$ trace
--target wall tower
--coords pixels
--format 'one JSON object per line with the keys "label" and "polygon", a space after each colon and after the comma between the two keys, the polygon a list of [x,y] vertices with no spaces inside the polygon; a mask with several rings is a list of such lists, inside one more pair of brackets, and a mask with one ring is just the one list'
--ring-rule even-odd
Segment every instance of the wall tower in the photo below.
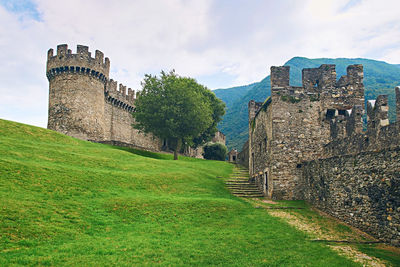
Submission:
{"label": "wall tower", "polygon": [[87,46],[77,45],[77,54],[73,54],[66,44],[57,46],[57,53],[53,56],[53,49],[49,49],[48,53],[46,74],[49,81],[49,105],[48,128],[80,139],[98,141],[103,141],[105,136],[106,129],[104,107],[105,103],[104,98],[105,87],[109,76],[110,62],[108,58],[104,58],[104,54],[96,49],[94,58],[92,58]]}

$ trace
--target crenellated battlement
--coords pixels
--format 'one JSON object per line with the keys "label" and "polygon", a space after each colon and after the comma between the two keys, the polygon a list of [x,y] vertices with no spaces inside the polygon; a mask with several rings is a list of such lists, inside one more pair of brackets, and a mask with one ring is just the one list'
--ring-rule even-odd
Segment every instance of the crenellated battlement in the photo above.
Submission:
{"label": "crenellated battlement", "polygon": [[271,67],[271,96],[276,100],[280,98],[283,100],[289,98],[290,102],[294,104],[304,99],[308,99],[313,102],[318,101],[322,106],[322,110],[333,109],[337,109],[344,114],[345,110],[350,109],[355,105],[359,105],[364,106],[363,65],[351,65],[347,67],[347,75],[343,75],[337,82],[336,75],[335,65],[331,64],[324,64],[317,68],[306,68],[302,70],[302,87],[290,86],[289,74],[290,70],[290,66]]}
{"label": "crenellated battlement", "polygon": [[109,76],[110,64],[110,60],[106,57],[104,60],[104,53],[98,50],[95,51],[95,58],[92,57],[87,46],[77,45],[77,53],[73,54],[71,50],[69,49],[67,44],[57,45],[57,52],[55,56],[53,49],[48,49],[47,64],[47,69],[46,74],[49,81],[58,75],[65,73],[73,73],[85,75],[89,75],[98,79],[105,83]]}
{"label": "crenellated battlement", "polygon": [[362,132],[363,128],[363,121],[362,117],[364,113],[364,108],[360,105],[354,105],[352,109],[346,111],[346,124],[345,128],[346,134],[347,136],[351,136],[355,134],[359,134]]}
{"label": "crenellated battlement", "polygon": [[336,74],[335,65],[331,64],[324,64],[317,68],[306,68],[302,70],[302,84],[303,88],[305,88],[307,92],[317,93],[324,89],[330,89],[336,87]]}
{"label": "crenellated battlement", "polygon": [[120,83],[118,87],[118,82],[113,80],[114,79],[111,79],[106,82],[105,91],[105,100],[113,105],[121,108],[130,112],[133,112],[134,110],[135,95],[135,91],[130,88],[127,89],[127,87]]}
{"label": "crenellated battlement", "polygon": [[379,132],[380,128],[389,124],[388,115],[389,108],[388,103],[388,96],[386,95],[379,95],[376,100],[368,100],[367,103],[367,110],[368,126],[368,130],[369,134],[375,134]]}
{"label": "crenellated battlement", "polygon": [[271,74],[270,72],[271,88],[275,88],[286,87],[290,86],[290,75],[289,77],[290,71],[290,66],[273,66],[270,68]]}
{"label": "crenellated battlement", "polygon": [[[317,68],[307,68],[302,70],[302,87],[290,86],[290,66],[271,67],[271,93],[273,116],[272,123],[275,130],[282,129],[283,135],[287,134],[281,125],[291,125],[291,132],[307,127],[301,122],[310,123],[310,118],[314,117],[315,125],[313,129],[320,128],[315,135],[320,139],[320,143],[323,148],[325,156],[340,155],[390,147],[400,144],[400,87],[395,87],[397,123],[389,124],[388,114],[389,108],[387,95],[379,95],[376,100],[367,101],[366,113],[368,118],[367,125],[367,131],[363,131],[363,116],[365,112],[364,101],[363,66],[358,64],[348,66],[346,75],[337,80],[335,66],[331,64],[324,64]],[[249,122],[256,116],[259,108],[254,101],[249,101]],[[299,134],[298,138],[302,138],[303,134]],[[297,128],[293,128],[298,121]]]}
{"label": "crenellated battlement", "polygon": [[[331,137],[332,141],[325,146],[325,150],[326,156],[333,156],[347,154],[351,154],[388,148],[400,145],[400,122],[398,117],[396,122],[389,124],[388,115],[389,108],[387,95],[379,95],[376,100],[367,100],[367,131],[362,133],[362,120],[363,110],[361,106],[355,106],[350,110],[349,110],[344,118],[340,118],[337,116],[331,120]],[[342,134],[338,133],[339,129],[344,122],[345,126],[345,132]],[[399,110],[400,106],[400,97],[396,101],[396,110]],[[395,89],[397,94],[400,88],[396,87]]]}
{"label": "crenellated battlement", "polygon": [[249,122],[251,122],[255,117],[257,113],[260,109],[263,104],[263,102],[257,102],[253,100],[250,100],[248,104],[248,114]]}
{"label": "crenellated battlement", "polygon": [[66,44],[62,44],[57,46],[56,56],[52,48],[48,50],[47,67],[47,75],[49,82],[58,75],[67,74],[79,74],[93,77],[101,81],[104,85],[104,91],[105,101],[113,105],[129,112],[134,112],[135,91],[120,83],[118,88],[118,83],[112,79],[109,79],[110,60],[108,58],[104,58],[104,53],[96,49],[94,58],[89,51],[89,46],[77,45],[77,53],[73,54]]}
{"label": "crenellated battlement", "polygon": [[[363,78],[363,66],[359,64],[351,65],[347,66],[347,75],[344,75],[336,82],[336,66],[333,64],[323,64],[317,68],[306,68],[302,69],[302,87],[306,93],[320,93],[324,90],[338,88],[348,86],[362,86]],[[290,66],[272,66],[270,75],[271,79],[271,88],[281,89],[285,87],[292,87],[290,84]]]}

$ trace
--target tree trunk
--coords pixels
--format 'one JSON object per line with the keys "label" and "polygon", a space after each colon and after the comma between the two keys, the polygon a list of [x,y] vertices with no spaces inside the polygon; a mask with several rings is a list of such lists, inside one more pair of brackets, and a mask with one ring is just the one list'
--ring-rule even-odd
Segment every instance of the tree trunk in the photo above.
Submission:
{"label": "tree trunk", "polygon": [[178,160],[178,151],[180,151],[182,143],[182,139],[178,138],[176,142],[176,144],[174,152],[174,160]]}

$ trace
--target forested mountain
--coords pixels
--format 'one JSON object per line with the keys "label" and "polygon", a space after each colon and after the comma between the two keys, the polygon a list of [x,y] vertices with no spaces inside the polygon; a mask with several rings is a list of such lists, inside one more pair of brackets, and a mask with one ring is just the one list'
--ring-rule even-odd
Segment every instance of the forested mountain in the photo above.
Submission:
{"label": "forested mountain", "polygon": [[[391,121],[395,120],[395,102],[394,87],[400,85],[400,64],[391,64],[381,61],[359,58],[354,59],[342,58],[333,59],[329,58],[310,59],[302,57],[294,57],[284,64],[291,67],[290,72],[290,84],[294,86],[301,86],[301,70],[304,68],[313,68],[318,67],[322,64],[336,64],[337,79],[346,74],[346,69],[348,65],[355,64],[363,64],[364,68],[364,74],[365,96],[366,100],[374,99],[381,94],[389,94],[389,104],[390,108],[389,115]],[[227,111],[218,128],[226,135],[228,149],[234,148],[241,150],[242,146],[246,141],[248,137],[248,124],[247,105],[250,100],[254,100],[260,102],[264,101],[266,97],[270,96],[270,77],[268,76],[259,82],[248,85],[235,87],[227,89],[220,89],[214,90],[215,94],[226,103]]]}

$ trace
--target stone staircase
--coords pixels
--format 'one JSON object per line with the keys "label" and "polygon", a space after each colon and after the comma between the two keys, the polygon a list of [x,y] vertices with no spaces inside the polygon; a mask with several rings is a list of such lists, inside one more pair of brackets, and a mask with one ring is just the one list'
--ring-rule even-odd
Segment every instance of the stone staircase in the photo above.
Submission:
{"label": "stone staircase", "polygon": [[254,183],[250,183],[249,181],[248,170],[241,168],[235,167],[233,174],[231,175],[229,179],[225,181],[226,187],[230,190],[233,195],[240,197],[250,198],[254,198],[265,197],[262,193]]}

